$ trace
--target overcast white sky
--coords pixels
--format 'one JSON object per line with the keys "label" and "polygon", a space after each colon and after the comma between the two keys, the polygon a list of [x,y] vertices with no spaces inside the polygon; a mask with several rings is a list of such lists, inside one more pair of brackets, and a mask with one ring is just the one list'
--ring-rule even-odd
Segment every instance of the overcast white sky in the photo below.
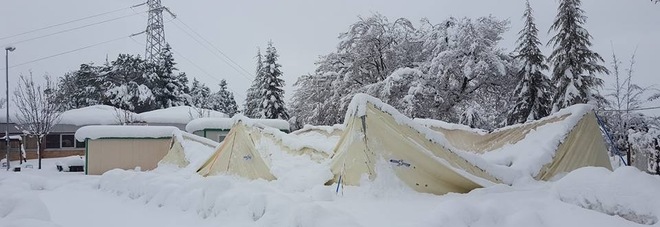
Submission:
{"label": "overcast white sky", "polygon": [[[378,12],[393,20],[402,16],[416,22],[425,17],[437,23],[451,16],[460,17],[474,17],[491,15],[511,21],[511,30],[505,35],[501,47],[512,51],[521,23],[521,16],[524,5],[524,0],[418,0],[396,1],[386,0],[351,0],[311,1],[307,0],[265,1],[248,0],[240,1],[196,0],[181,1],[163,0],[163,4],[171,9],[179,18],[250,73],[249,76],[234,69],[219,57],[219,53],[203,47],[184,32],[185,26],[165,14],[166,39],[175,49],[179,69],[209,85],[214,90],[220,79],[226,79],[237,97],[237,102],[242,103],[255,67],[254,58],[257,47],[265,47],[268,40],[272,40],[278,49],[287,87],[287,98],[294,92],[291,86],[298,76],[312,72],[315,68],[314,63],[318,57],[334,50],[338,42],[337,36],[357,20],[358,15],[366,16]],[[660,61],[660,4],[654,5],[648,0],[583,0],[583,8],[589,17],[586,27],[594,37],[594,47],[609,63],[613,44],[620,59],[627,60],[637,46],[636,82],[643,85],[658,84]],[[139,4],[141,0],[3,0],[0,4],[0,38],[54,24]],[[17,51],[10,53],[10,66],[47,56],[110,40],[143,31],[146,25],[146,13],[31,41],[16,44]],[[11,86],[19,74],[31,71],[36,75],[48,74],[58,76],[75,69],[82,63],[90,62],[103,63],[107,55],[110,60],[115,59],[118,53],[144,54],[144,34],[131,39],[127,38],[95,47],[10,69]],[[109,15],[9,39],[0,40],[3,47],[11,43],[79,26],[145,11],[144,6],[133,10],[128,9]],[[556,13],[557,0],[532,0],[542,41],[546,42],[550,36],[546,32]],[[549,48],[544,48],[545,54],[549,54]]]}

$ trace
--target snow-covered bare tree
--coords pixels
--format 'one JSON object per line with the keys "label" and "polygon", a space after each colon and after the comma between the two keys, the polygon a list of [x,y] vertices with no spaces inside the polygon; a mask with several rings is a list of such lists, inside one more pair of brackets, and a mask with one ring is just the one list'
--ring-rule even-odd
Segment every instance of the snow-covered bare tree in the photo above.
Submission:
{"label": "snow-covered bare tree", "polygon": [[541,72],[549,69],[545,63],[545,59],[539,47],[541,43],[538,38],[538,29],[534,21],[533,10],[528,0],[526,3],[526,9],[523,17],[525,21],[524,27],[519,33],[518,46],[516,49],[517,54],[515,58],[523,63],[522,64],[517,76],[519,81],[515,89],[513,97],[515,104],[508,114],[507,125],[522,123],[532,120],[536,120],[549,115],[551,110],[551,95],[553,90],[549,78]]}
{"label": "snow-covered bare tree", "polygon": [[465,18],[461,19],[451,18],[439,24],[432,24],[426,20],[422,20],[422,25],[416,28],[404,17],[390,23],[384,16],[377,14],[371,17],[361,19],[350,26],[348,31],[340,35],[340,43],[336,51],[321,57],[314,73],[298,78],[291,108],[295,116],[295,124],[336,124],[342,121],[346,109],[353,95],[360,92],[368,93],[381,99],[412,117],[441,119],[447,121],[458,122],[464,108],[474,101],[481,107],[473,110],[483,111],[479,127],[491,127],[505,118],[502,111],[508,107],[508,98],[515,85],[513,74],[518,71],[510,56],[497,47],[503,33],[507,29],[508,21],[489,17],[474,19]]}
{"label": "snow-covered bare tree", "polygon": [[[651,145],[645,144],[635,144],[630,141],[644,142],[639,140],[640,136],[648,133],[649,124],[655,121],[648,117],[640,114],[637,110],[643,107],[643,104],[656,99],[660,98],[660,92],[654,85],[643,87],[633,83],[635,60],[635,54],[633,54],[629,62],[628,68],[621,69],[621,62],[613,51],[612,56],[613,60],[611,64],[613,77],[614,81],[610,88],[606,88],[606,97],[608,101],[604,111],[600,112],[604,119],[617,152],[621,155],[627,155],[632,161],[632,147],[646,147]],[[634,133],[638,139],[633,139],[630,138]],[[643,140],[647,142],[650,140]]]}
{"label": "snow-covered bare tree", "polygon": [[609,72],[606,67],[599,64],[604,61],[599,54],[590,50],[592,37],[583,25],[586,23],[585,11],[581,9],[581,0],[560,0],[558,9],[558,13],[550,29],[558,32],[549,40],[548,44],[552,44],[554,49],[548,59],[553,68],[552,75],[552,81],[556,86],[556,90],[553,97],[553,112],[572,105],[602,99],[594,90],[603,85],[603,80],[595,76],[599,73],[608,74]]}
{"label": "snow-covered bare tree", "polygon": [[264,90],[260,91],[261,101],[261,107],[263,110],[263,116],[268,119],[282,119],[287,120],[290,118],[284,102],[284,81],[282,78],[283,74],[280,69],[281,65],[277,62],[279,56],[276,49],[273,45],[272,40],[268,44],[264,58],[263,67],[264,74],[261,83],[265,85]]}
{"label": "snow-covered bare tree", "polygon": [[261,102],[262,98],[260,92],[265,89],[265,84],[263,84],[263,77],[264,73],[263,68],[263,62],[262,55],[259,49],[258,49],[256,57],[257,61],[257,64],[255,73],[255,77],[251,86],[247,91],[243,114],[248,117],[253,118],[262,118],[261,113],[262,115]]}
{"label": "snow-covered bare tree", "polygon": [[[432,50],[430,59],[425,62],[424,69],[430,75],[432,88],[435,94],[433,99],[427,108],[437,111],[431,117],[457,123],[461,115],[471,114],[461,112],[485,110],[477,116],[495,119],[495,116],[487,116],[490,111],[485,111],[490,108],[458,108],[462,106],[467,106],[478,98],[486,102],[478,102],[482,107],[486,107],[492,96],[508,96],[511,92],[510,85],[514,83],[511,68],[511,58],[496,46],[501,39],[501,35],[508,29],[508,21],[497,19],[493,17],[482,17],[475,20],[468,18],[459,19],[453,18],[433,27],[434,31],[429,32],[424,39],[425,49]],[[488,124],[479,126],[487,128],[494,126],[497,122],[485,121],[480,121]]]}
{"label": "snow-covered bare tree", "polygon": [[60,114],[60,102],[55,101],[55,84],[48,75],[44,76],[45,84],[41,85],[35,82],[31,72],[29,76],[20,75],[19,82],[14,93],[14,97],[13,101],[16,106],[17,112],[17,124],[19,128],[26,136],[35,137],[37,141],[38,168],[41,169],[42,165],[42,149],[45,136],[50,133],[54,126],[58,123]]}

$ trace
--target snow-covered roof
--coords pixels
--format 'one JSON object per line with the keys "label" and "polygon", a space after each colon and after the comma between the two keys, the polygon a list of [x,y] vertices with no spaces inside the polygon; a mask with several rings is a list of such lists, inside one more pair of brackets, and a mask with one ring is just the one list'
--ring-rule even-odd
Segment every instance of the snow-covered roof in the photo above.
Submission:
{"label": "snow-covered roof", "polygon": [[207,109],[203,109],[187,106],[179,106],[163,109],[155,110],[138,114],[140,119],[148,123],[170,123],[187,124],[192,120],[197,119],[202,117],[209,118],[225,118],[229,117],[225,114],[217,111]]}
{"label": "snow-covered roof", "polygon": [[227,130],[231,129],[235,122],[240,121],[250,125],[254,124],[258,124],[283,130],[289,130],[290,128],[288,121],[279,119],[252,119],[239,115],[232,118],[201,118],[190,121],[186,126],[186,131],[191,133],[197,131],[208,129],[218,129]]}
{"label": "snow-covered roof", "polygon": [[85,107],[66,111],[61,114],[59,124],[67,124],[79,126],[90,125],[107,125],[118,124],[120,120],[119,116],[122,114],[126,114],[133,115],[133,119],[137,118],[137,114],[130,112],[125,112],[125,111],[111,106],[103,105],[95,105],[93,106]]}
{"label": "snow-covered roof", "polygon": [[114,138],[161,138],[172,137],[173,133],[179,129],[172,126],[137,126],[115,125],[94,125],[92,126],[85,126],[77,130],[75,134],[76,141],[85,141],[85,139]]}
{"label": "snow-covered roof", "polygon": [[[20,135],[10,135],[9,138],[11,140],[22,140],[22,136]],[[7,137],[3,136],[1,138],[0,136],[0,141],[3,141],[7,139],[5,138]]]}

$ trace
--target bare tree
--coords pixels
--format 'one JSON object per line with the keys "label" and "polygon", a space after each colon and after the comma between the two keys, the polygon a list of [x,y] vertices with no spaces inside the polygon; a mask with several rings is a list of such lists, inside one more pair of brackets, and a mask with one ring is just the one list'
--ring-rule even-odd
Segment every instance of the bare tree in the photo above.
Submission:
{"label": "bare tree", "polygon": [[60,103],[54,100],[55,90],[54,83],[48,75],[44,76],[45,80],[45,85],[40,85],[35,83],[31,74],[27,77],[21,74],[18,86],[14,92],[14,100],[17,110],[17,125],[22,132],[28,136],[37,138],[37,145],[38,167],[41,170],[42,149],[45,136],[50,133],[54,125],[58,123],[61,112],[59,112],[60,107]]}
{"label": "bare tree", "polygon": [[[641,140],[641,134],[647,135],[650,127],[657,122],[655,120],[637,112],[648,101],[652,101],[660,97],[660,92],[655,85],[651,85],[643,87],[633,83],[636,50],[631,57],[628,67],[622,71],[620,67],[621,63],[613,51],[612,73],[615,81],[612,87],[605,89],[610,93],[606,94],[608,102],[603,113],[608,127],[611,131],[613,143],[622,154],[624,151],[627,156],[629,165],[633,162],[634,150],[638,151],[643,147],[651,147],[652,140],[648,139]],[[640,134],[635,136],[635,140],[631,139],[632,134]]]}
{"label": "bare tree", "polygon": [[117,108],[115,106],[115,113],[114,115],[116,120],[119,125],[128,125],[141,123],[139,119],[137,118],[136,114],[131,111],[125,109]]}

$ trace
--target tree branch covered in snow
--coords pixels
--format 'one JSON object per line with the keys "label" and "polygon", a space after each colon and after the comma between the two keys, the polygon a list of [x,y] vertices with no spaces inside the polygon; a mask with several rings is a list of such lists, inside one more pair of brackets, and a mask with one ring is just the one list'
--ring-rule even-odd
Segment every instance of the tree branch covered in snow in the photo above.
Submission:
{"label": "tree branch covered in snow", "polygon": [[41,169],[41,146],[44,141],[44,137],[51,132],[52,129],[59,120],[60,113],[60,103],[55,101],[55,89],[54,84],[50,77],[45,75],[45,85],[40,85],[34,82],[31,72],[29,76],[20,75],[18,85],[15,91],[13,100],[17,110],[17,124],[20,130],[25,134],[37,138],[37,152],[39,163],[38,169]]}
{"label": "tree branch covered in snow", "polygon": [[[513,73],[517,71],[514,60],[497,46],[502,34],[508,29],[508,21],[492,17],[470,18],[450,18],[440,24],[433,24],[424,18],[417,28],[408,19],[400,18],[392,22],[379,13],[367,18],[362,17],[349,27],[348,31],[341,34],[337,51],[321,57],[313,74],[300,77],[297,82],[292,105],[297,125],[312,124],[329,125],[339,123],[352,96],[357,93],[369,93],[398,108],[411,117],[440,119],[458,123],[462,114],[478,110],[484,112],[471,116],[482,116],[477,127],[492,128],[504,119],[509,97],[515,85]],[[481,108],[469,108],[473,103],[477,103]]]}

